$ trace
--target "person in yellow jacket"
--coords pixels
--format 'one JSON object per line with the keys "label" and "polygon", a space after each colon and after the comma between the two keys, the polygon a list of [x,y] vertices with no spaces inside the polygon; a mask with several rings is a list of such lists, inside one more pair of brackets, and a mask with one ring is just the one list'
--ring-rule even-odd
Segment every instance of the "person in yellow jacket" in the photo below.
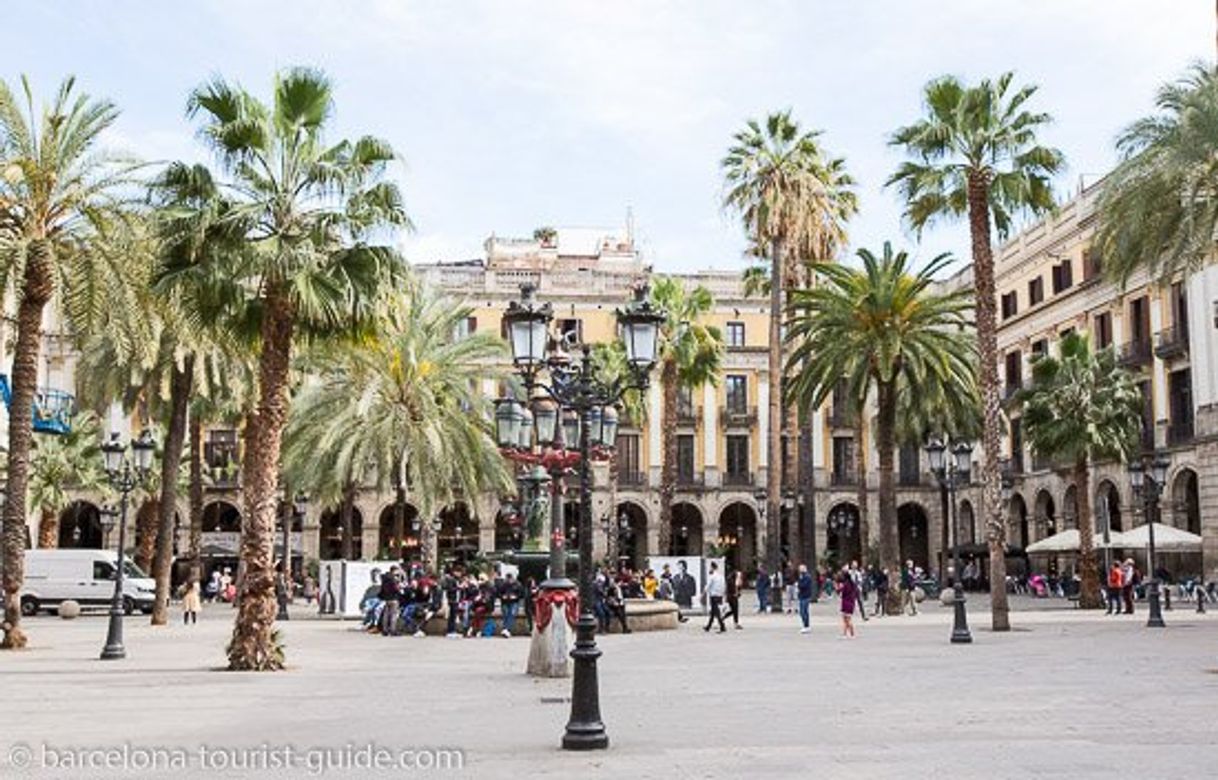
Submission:
{"label": "person in yellow jacket", "polygon": [[646,598],[655,600],[659,585],[657,577],[652,569],[648,569],[644,576],[642,585]]}

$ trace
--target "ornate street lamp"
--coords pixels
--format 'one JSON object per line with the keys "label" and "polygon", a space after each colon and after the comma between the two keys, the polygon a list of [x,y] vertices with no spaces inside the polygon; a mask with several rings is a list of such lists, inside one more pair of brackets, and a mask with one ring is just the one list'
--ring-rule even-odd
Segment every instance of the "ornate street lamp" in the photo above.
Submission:
{"label": "ornate street lamp", "polygon": [[[521,438],[518,429],[513,439],[503,402],[496,411],[497,438],[502,446],[514,440],[517,446],[503,449],[521,462],[549,462],[569,467],[578,464],[580,511],[577,535],[579,546],[579,617],[576,627],[571,713],[562,742],[564,749],[581,750],[607,748],[608,737],[600,715],[596,663],[601,653],[594,642],[597,622],[592,612],[593,590],[591,460],[613,446],[617,422],[616,405],[627,391],[646,389],[655,361],[659,327],[664,318],[647,300],[647,288],[636,289],[635,301],[615,312],[631,375],[622,381],[606,384],[593,375],[590,345],[580,345],[582,355],[574,361],[557,349],[550,355],[549,325],[553,315],[551,305],[537,302],[533,284],[521,287],[521,300],[510,304],[504,318],[514,361],[529,398],[551,398],[555,406],[534,404],[531,421],[538,444],[544,445],[556,420],[564,442],[578,445],[578,457],[569,457],[562,451],[545,450],[539,455],[530,455],[533,443]],[[539,614],[567,597],[558,595],[558,586],[570,587],[562,578],[566,558],[557,568],[552,557],[550,576],[538,598]],[[552,556],[564,538],[561,524],[555,530]],[[556,495],[555,505],[561,510],[561,499]]]}
{"label": "ornate street lamp", "polygon": [[947,446],[940,438],[932,437],[925,447],[931,469],[939,483],[948,491],[952,537],[954,623],[950,642],[964,644],[973,642],[967,623],[966,602],[962,585],[959,552],[960,547],[957,508],[957,488],[968,483],[971,469],[972,444],[964,441],[958,442],[951,448],[953,458],[949,463],[946,458]]}
{"label": "ornate street lamp", "polygon": [[101,446],[106,477],[112,487],[120,493],[120,509],[117,560],[114,589],[111,603],[106,643],[100,655],[101,660],[113,660],[125,658],[126,654],[123,639],[123,619],[126,609],[123,591],[126,562],[125,557],[125,541],[128,509],[130,493],[146,480],[151,470],[153,453],[156,447],[149,430],[145,430],[130,446],[130,458],[126,455],[128,448],[121,442],[119,433],[113,432]]}
{"label": "ornate street lamp", "polygon": [[1136,460],[1128,466],[1129,477],[1135,493],[1140,493],[1143,500],[1144,516],[1147,523],[1149,548],[1148,557],[1149,580],[1147,585],[1148,615],[1147,627],[1156,628],[1165,627],[1161,609],[1160,596],[1160,585],[1156,570],[1155,523],[1157,519],[1160,499],[1170,465],[1169,461],[1161,454],[1154,452],[1146,466]]}

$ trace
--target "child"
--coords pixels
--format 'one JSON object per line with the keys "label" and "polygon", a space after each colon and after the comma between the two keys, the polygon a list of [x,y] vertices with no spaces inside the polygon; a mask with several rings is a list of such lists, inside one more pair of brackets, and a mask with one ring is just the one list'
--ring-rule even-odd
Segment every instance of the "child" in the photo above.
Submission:
{"label": "child", "polygon": [[184,624],[197,624],[197,615],[201,607],[201,603],[200,586],[198,580],[193,580],[188,583],[182,600],[183,618]]}

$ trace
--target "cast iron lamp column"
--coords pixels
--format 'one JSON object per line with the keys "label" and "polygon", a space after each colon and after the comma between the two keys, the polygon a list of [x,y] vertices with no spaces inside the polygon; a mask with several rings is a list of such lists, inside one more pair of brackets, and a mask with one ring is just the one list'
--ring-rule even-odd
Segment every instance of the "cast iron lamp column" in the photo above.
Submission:
{"label": "cast iron lamp column", "polygon": [[972,445],[966,442],[959,442],[952,448],[953,462],[945,463],[946,445],[939,439],[933,437],[926,447],[932,471],[941,485],[945,487],[949,497],[952,538],[954,624],[950,643],[968,644],[973,641],[967,624],[966,603],[960,575],[959,544],[959,533],[957,515],[957,489],[959,485],[968,483],[971,464]]}
{"label": "cast iron lamp column", "polygon": [[130,493],[144,482],[150,473],[155,445],[150,432],[146,430],[130,445],[131,457],[126,457],[127,447],[120,441],[118,432],[111,433],[110,439],[101,445],[107,479],[112,487],[120,493],[120,512],[115,585],[111,603],[106,643],[100,655],[101,660],[115,660],[125,658],[126,654],[123,640],[125,547],[127,516]]}
{"label": "cast iron lamp column", "polygon": [[[504,317],[515,366],[522,377],[528,398],[542,393],[570,411],[567,417],[579,427],[569,433],[578,433],[579,451],[578,465],[580,505],[577,535],[579,548],[579,617],[576,627],[571,711],[561,746],[567,750],[607,749],[609,740],[600,714],[597,663],[600,653],[595,641],[597,623],[592,610],[593,588],[592,553],[593,536],[591,459],[595,450],[606,453],[614,445],[618,417],[615,407],[628,390],[645,390],[655,363],[659,326],[664,317],[646,300],[647,288],[636,289],[636,300],[616,314],[630,372],[629,378],[608,384],[594,377],[590,345],[581,345],[581,357],[577,365],[560,354],[550,358],[548,328],[553,316],[551,305],[537,303],[533,284],[521,285],[522,301],[510,303]],[[511,430],[500,430],[500,410],[495,411],[499,444],[509,441]],[[503,398],[500,407],[517,402]],[[542,373],[548,375],[548,383],[542,381]]]}
{"label": "cast iron lamp column", "polygon": [[[781,563],[781,557],[779,554],[777,564],[769,574],[772,582],[769,607],[772,613],[782,614],[784,610],[783,598],[786,584],[783,575]],[[764,488],[759,487],[754,490],[753,496],[757,506],[758,520],[757,531],[766,527],[766,520],[768,505],[768,493]],[[767,551],[771,544],[781,547],[780,540],[767,540]],[[818,580],[814,561],[810,570],[813,574],[814,581]],[[778,531],[781,536],[781,517],[778,524]],[[767,552],[762,550],[762,556],[768,558]],[[813,590],[818,590],[818,584]]]}
{"label": "cast iron lamp column", "polygon": [[1155,527],[1160,496],[1170,463],[1162,455],[1154,455],[1149,462],[1149,471],[1140,463],[1135,461],[1128,467],[1131,483],[1136,493],[1140,493],[1144,503],[1144,516],[1148,525],[1149,542],[1148,559],[1149,578],[1147,587],[1148,615],[1147,628],[1164,628],[1165,624],[1161,611],[1160,596],[1160,585],[1156,571]]}
{"label": "cast iron lamp column", "polygon": [[304,494],[297,492],[293,498],[290,507],[285,505],[281,513],[282,521],[283,558],[281,559],[287,592],[286,598],[279,600],[276,621],[284,621],[289,620],[288,602],[290,601],[293,587],[291,555],[291,527],[294,521],[300,521],[303,534],[303,525],[308,499]]}

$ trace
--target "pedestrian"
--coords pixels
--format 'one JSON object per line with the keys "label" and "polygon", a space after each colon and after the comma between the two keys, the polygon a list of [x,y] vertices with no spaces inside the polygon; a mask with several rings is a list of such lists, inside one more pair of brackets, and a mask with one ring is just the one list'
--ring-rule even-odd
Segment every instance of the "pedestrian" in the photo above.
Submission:
{"label": "pedestrian", "polygon": [[1106,598],[1107,604],[1107,615],[1117,615],[1121,613],[1121,602],[1123,581],[1122,564],[1114,560],[1107,574]]}
{"label": "pedestrian", "polygon": [[[610,617],[615,617],[619,620],[623,634],[631,633],[627,620],[624,595],[620,583],[613,578],[609,578],[607,585],[607,596],[605,602]],[[608,631],[609,620],[607,618],[604,630]]]}
{"label": "pedestrian", "polygon": [[292,601],[292,584],[289,576],[285,569],[283,560],[276,565],[275,592],[276,598],[281,612],[285,611]]}
{"label": "pedestrian", "polygon": [[767,610],[769,598],[770,578],[764,567],[759,565],[755,585],[758,601],[758,613],[765,613]]}
{"label": "pedestrian", "polygon": [[859,565],[858,561],[853,561],[849,569],[849,574],[854,584],[856,594],[855,603],[856,607],[864,621],[868,620],[865,602],[866,598],[866,578],[863,570]]}
{"label": "pedestrian", "polygon": [[839,580],[840,611],[842,623],[842,632],[840,638],[845,639],[855,639],[855,634],[852,619],[859,597],[859,591],[854,575],[848,567],[843,567]]}
{"label": "pedestrian", "polygon": [[810,605],[815,585],[806,565],[801,564],[798,569],[799,573],[797,581],[797,592],[799,608],[799,614],[802,626],[799,632],[805,634],[810,633]]}
{"label": "pedestrian", "polygon": [[1136,583],[1137,574],[1133,558],[1126,559],[1122,568],[1122,595],[1124,602],[1125,610],[1125,614],[1134,614],[1134,587]]}
{"label": "pedestrian", "polygon": [[720,633],[726,632],[726,628],[721,610],[721,606],[726,592],[726,583],[723,576],[718,570],[718,563],[712,562],[709,569],[708,580],[705,591],[709,600],[709,616],[704,631],[709,632],[714,622],[718,620]]}
{"label": "pedestrian", "polygon": [[182,600],[183,620],[184,624],[197,624],[197,615],[201,608],[201,603],[200,585],[198,580],[192,577],[186,586]]}
{"label": "pedestrian", "polygon": [[379,629],[382,636],[392,636],[396,634],[399,619],[401,587],[398,576],[398,567],[394,565],[381,576],[381,583],[378,597],[382,603],[379,625]]}
{"label": "pedestrian", "polygon": [[913,562],[910,560],[901,568],[899,583],[902,601],[902,613],[908,608],[910,616],[916,616],[918,612],[915,593],[915,578]]}
{"label": "pedestrian", "polygon": [[206,587],[205,592],[206,599],[210,603],[215,601],[220,595],[222,590],[221,575],[219,569],[213,569]]}
{"label": "pedestrian", "polygon": [[736,629],[741,630],[740,617],[739,598],[744,586],[744,574],[737,568],[727,579],[726,599],[728,606],[730,616]]}
{"label": "pedestrian", "polygon": [[797,574],[794,565],[788,561],[783,569],[783,599],[785,612],[788,614],[793,614],[796,608],[797,594]]}
{"label": "pedestrian", "polygon": [[504,579],[500,594],[500,601],[502,608],[503,625],[501,635],[505,638],[510,638],[514,627],[520,600],[524,594],[521,584],[516,580],[513,574],[509,572]]}
{"label": "pedestrian", "polygon": [[307,605],[311,606],[317,595],[317,589],[316,582],[311,575],[306,575],[304,580],[302,593]]}
{"label": "pedestrian", "polygon": [[874,614],[877,616],[887,615],[888,609],[887,600],[889,588],[889,574],[888,569],[884,568],[873,567],[873,571],[874,581],[873,585],[876,595],[876,604]]}

